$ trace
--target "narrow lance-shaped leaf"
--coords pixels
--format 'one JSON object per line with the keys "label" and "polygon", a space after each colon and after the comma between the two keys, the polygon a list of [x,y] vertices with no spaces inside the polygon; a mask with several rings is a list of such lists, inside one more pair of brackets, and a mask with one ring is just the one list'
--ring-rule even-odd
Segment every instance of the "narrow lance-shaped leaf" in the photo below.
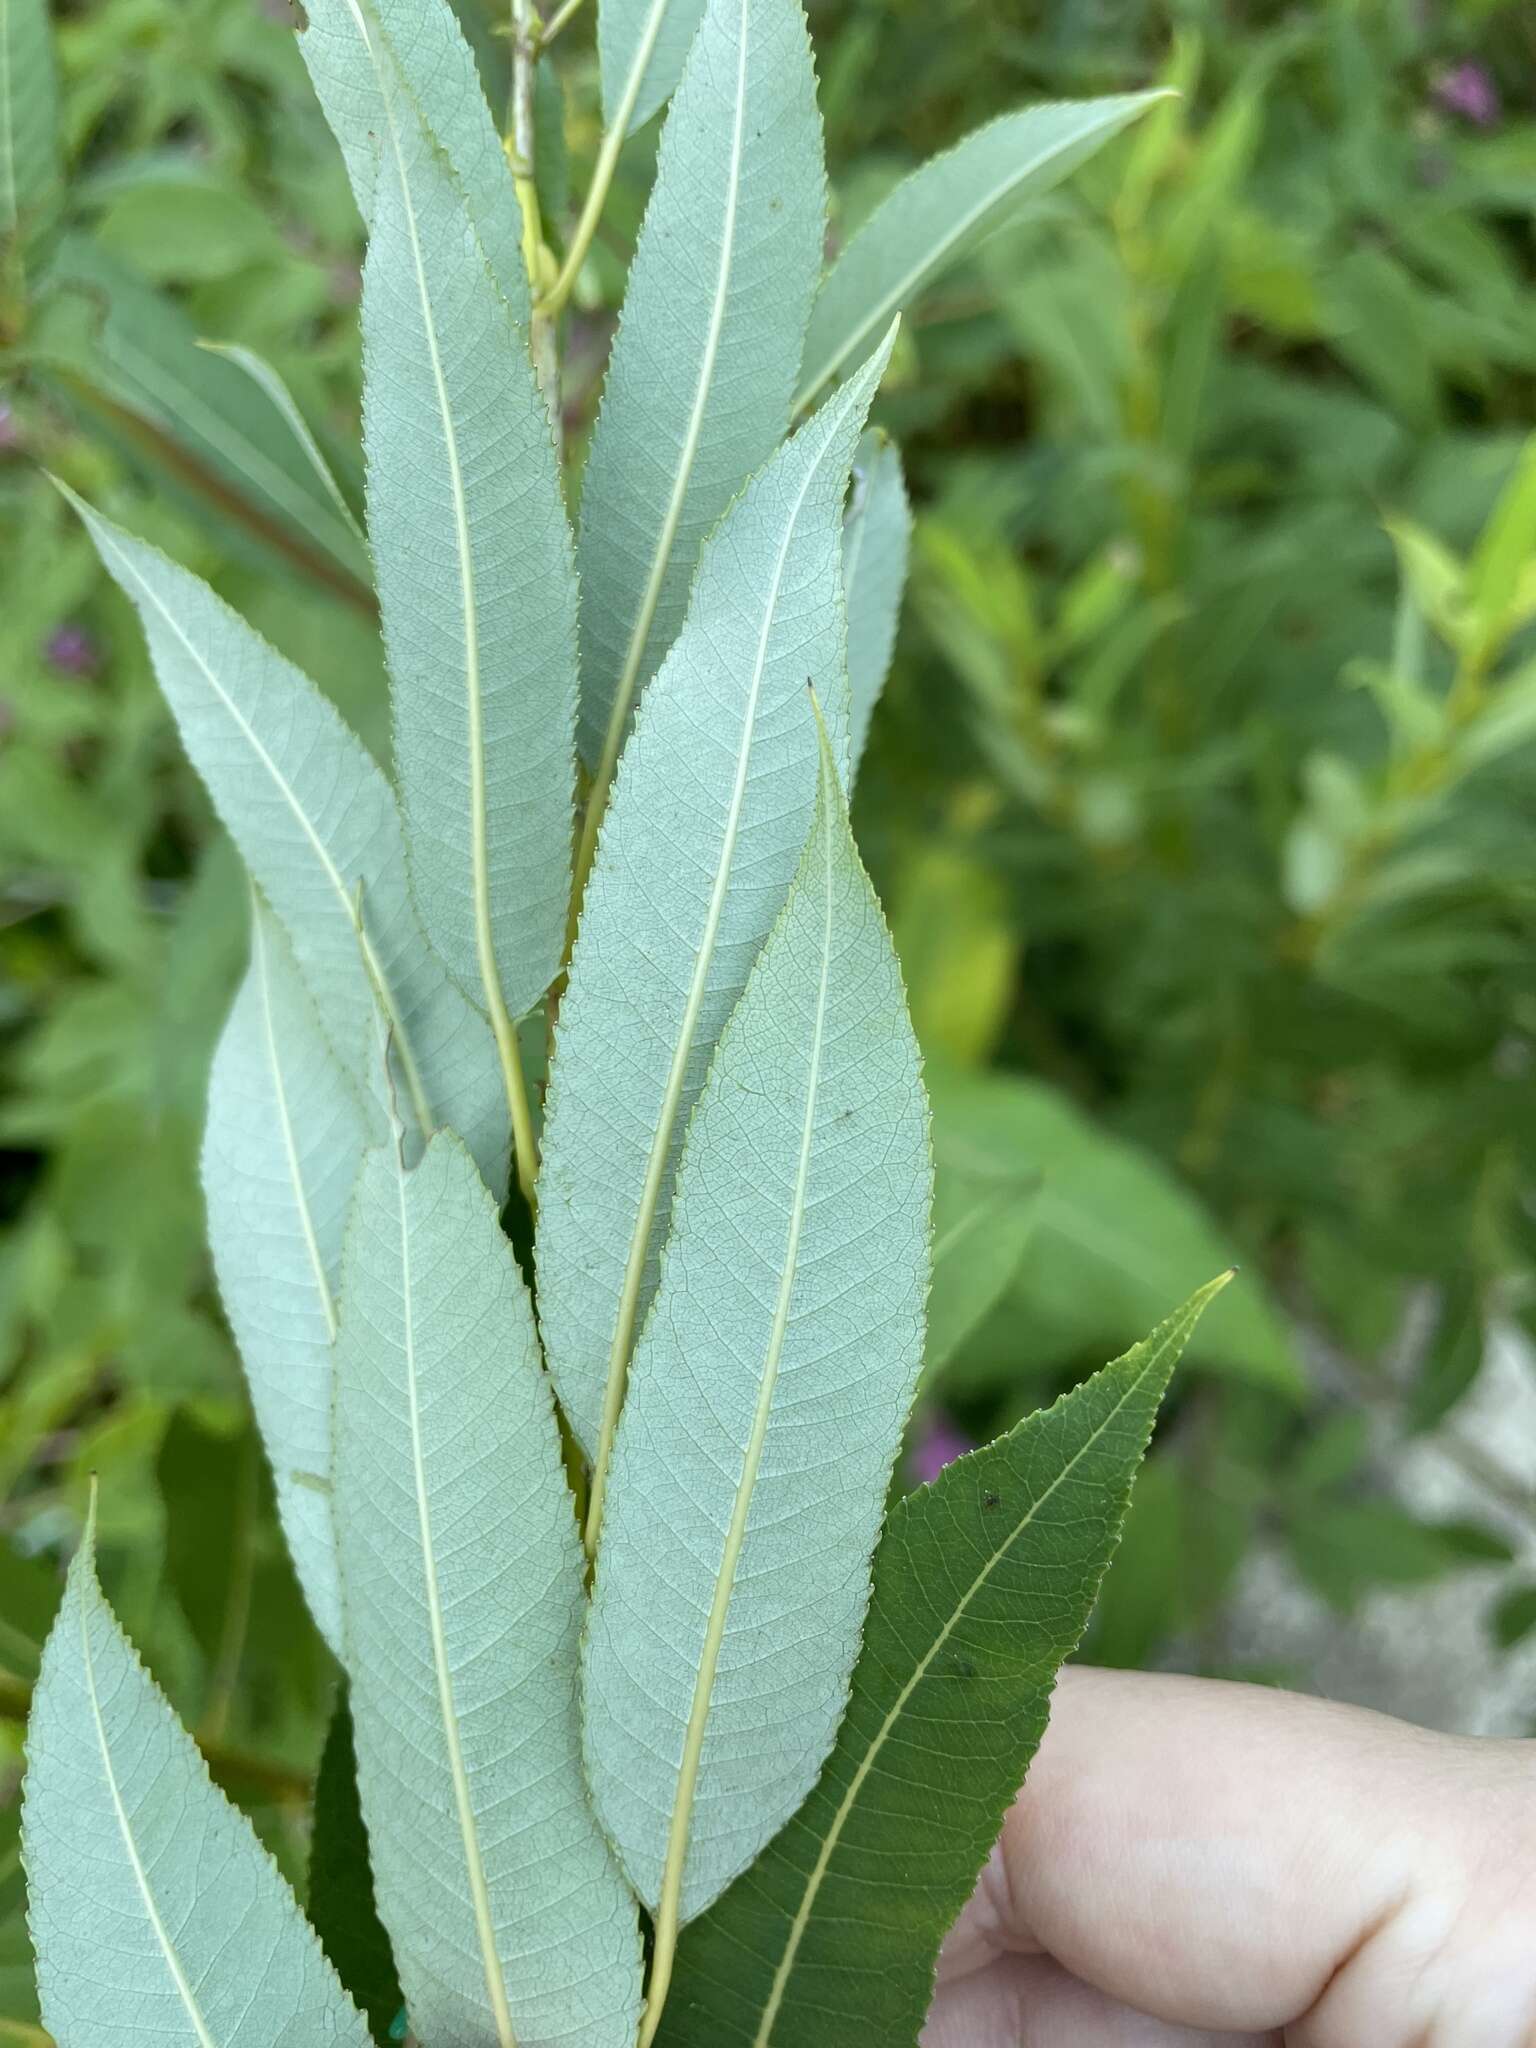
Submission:
{"label": "narrow lance-shaped leaf", "polygon": [[580,1545],[528,1294],[490,1198],[456,1137],[441,1133],[410,1172],[392,1146],[366,1160],[348,1237],[337,1360],[336,1499],[347,1652],[360,1779],[381,1917],[390,1932],[415,2035],[435,2048],[626,2047],[633,2040],[641,1982],[636,1909],[593,1817],[581,1775],[576,1648],[585,1605]]}
{"label": "narrow lance-shaped leaf", "polygon": [[582,695],[580,738],[601,807],[635,704],[678,632],[703,540],[747,478],[770,456],[785,431],[823,244],[825,202],[821,134],[809,41],[798,0],[710,0],[662,136],[656,179],[639,237],[581,493]]}
{"label": "narrow lance-shaped leaf", "polygon": [[449,0],[316,0],[304,10],[306,25],[298,38],[316,93],[343,154],[363,223],[372,228],[380,167],[380,150],[389,133],[384,97],[391,71],[404,80],[426,132],[450,165],[501,293],[519,322],[526,323],[531,299],[522,252],[521,214],[506,155],[487,104],[475,62]]}
{"label": "narrow lance-shaped leaf", "polygon": [[325,1040],[315,1008],[297,973],[284,934],[259,898],[253,912],[251,964],[220,1039],[212,1068],[202,1162],[209,1240],[223,1303],[240,1351],[273,1475],[280,1517],[301,1586],[320,1630],[339,1655],[341,1624],[330,1494],[331,1349],[336,1327],[336,1293],[347,1208],[369,1133],[364,1103]]}
{"label": "narrow lance-shaped leaf", "polygon": [[44,0],[0,0],[0,248],[19,245],[29,232],[41,224],[57,195],[61,177],[57,95],[49,11]]}
{"label": "narrow lance-shaped leaf", "polygon": [[848,626],[848,662],[850,697],[850,775],[856,775],[867,739],[871,718],[888,673],[894,648],[907,569],[912,521],[899,452],[884,435],[867,434],[854,463],[854,483],[844,528],[843,566]]}
{"label": "narrow lance-shaped leaf", "polygon": [[204,351],[232,363],[263,394],[291,432],[295,444],[330,503],[358,543],[366,548],[366,538],[329,462],[292,393],[276,368],[258,353],[243,345],[202,339],[198,344]]}
{"label": "narrow lance-shaped leaf", "polygon": [[704,12],[706,0],[599,0],[597,38],[605,128],[625,136],[633,132],[664,104],[680,78],[694,36]]}
{"label": "narrow lance-shaped leaf", "polygon": [[857,366],[895,314],[910,305],[927,284],[1006,219],[1015,208],[1059,182],[1161,95],[1154,92],[1042,105],[1001,117],[981,128],[906,178],[849,241],[826,276],[811,317],[797,405],[812,403],[827,382]]}
{"label": "narrow lance-shaped leaf", "polygon": [[621,763],[589,886],[559,1021],[548,1096],[537,1244],[541,1325],[561,1401],[582,1446],[596,1460],[595,1515],[628,1361],[653,1284],[677,1147],[711,1054],[799,862],[816,792],[816,736],[805,702],[808,680],[825,707],[839,752],[846,750],[847,711],[838,537],[849,466],[884,360],[884,350],[765,466],[726,515],[706,548],[684,628],[647,696]]}
{"label": "narrow lance-shaped leaf", "polygon": [[107,568],[138,609],[159,680],[188,751],[258,886],[284,925],[332,1046],[364,1088],[373,1089],[378,1071],[375,1005],[382,1000],[403,1085],[404,1108],[418,1137],[444,1123],[463,1134],[493,1186],[506,1183],[507,1115],[495,1047],[486,1023],[454,985],[423,935],[412,899],[396,802],[376,764],[307,677],[272,649],[198,578],[68,494],[77,507]]}
{"label": "narrow lance-shaped leaf", "polygon": [[451,171],[430,142],[385,51],[379,55],[385,128],[363,292],[364,416],[369,522],[391,679],[396,758],[415,892],[430,936],[454,976],[488,1009],[507,1063],[517,1059],[511,1024],[542,997],[559,968],[569,906],[576,678],[576,591],[571,547],[549,421],[526,344],[492,275]]}
{"label": "narrow lance-shaped leaf", "polygon": [[925,1368],[930,1374],[943,1365],[1002,1298],[1017,1275],[1031,1237],[1041,1195],[1041,1175],[1027,1163],[1020,1164],[1000,1149],[993,1155],[946,1129],[936,1100],[934,1129],[935,1185],[932,1281],[929,1294]]}
{"label": "narrow lance-shaped leaf", "polygon": [[683,1939],[662,2039],[665,2048],[841,2048],[859,2036],[892,2048],[914,2048],[928,2006],[939,1944],[971,1891],[1044,1729],[1057,1667],[1078,1643],[1118,1537],[1130,1489],[1170,1374],[1201,1311],[1225,1279],[1206,1287],[1132,1352],[983,1450],[960,1460],[894,1509],[880,1546],[864,1642],[837,1745],[811,1797],[756,1863]]}
{"label": "narrow lance-shaped leaf", "polygon": [[121,1632],[103,1596],[94,1571],[94,1508],[44,1658],[30,1719],[23,1831],[42,2015],[61,2048],[112,2048],[125,2041],[166,2048],[368,2048],[368,2033],[273,1863],[245,1820],[213,1785],[201,1757]]}
{"label": "narrow lance-shaped leaf", "polygon": [[922,1355],[931,1187],[927,1108],[896,958],[853,840],[831,747],[824,743],[816,815],[797,876],[720,1043],[684,1146],[659,1289],[636,1354],[618,1436],[582,1675],[587,1767],[600,1817],[658,1928],[650,2010],[660,2003],[675,1929],[707,1907],[788,1819],[814,1783],[843,1711],[869,1592],[869,1564]]}

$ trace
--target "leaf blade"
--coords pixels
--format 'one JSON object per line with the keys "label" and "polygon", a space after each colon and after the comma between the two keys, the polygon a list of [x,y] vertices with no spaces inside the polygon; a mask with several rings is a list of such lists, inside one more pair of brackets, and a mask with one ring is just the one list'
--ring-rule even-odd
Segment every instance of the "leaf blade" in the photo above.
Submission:
{"label": "leaf blade", "polygon": [[[23,1822],[43,2017],[55,2037],[82,2045],[134,2038],[177,2048],[297,2048],[320,2039],[366,2048],[368,2034],[263,1846],[210,1780],[205,1765],[113,1618],[95,1577],[93,1518],[73,1565],[34,1699]],[[104,1920],[113,1928],[112,1942],[101,1940]]]}
{"label": "leaf blade", "polygon": [[683,70],[689,48],[704,11],[706,0],[600,0],[598,19],[598,50],[605,128],[627,136],[643,125],[669,98]]}
{"label": "leaf blade", "polygon": [[494,2040],[530,2048],[567,2039],[574,2029],[595,2048],[626,2048],[639,2004],[640,1956],[635,1910],[587,1803],[580,1770],[575,1646],[584,1604],[580,1550],[527,1293],[489,1197],[457,1139],[440,1133],[409,1172],[391,1147],[366,1160],[349,1237],[337,1364],[336,1470],[339,1545],[360,1784],[382,1918],[390,1930],[415,2032],[448,2048]]}
{"label": "leaf blade", "polygon": [[[855,2023],[891,2046],[917,2040],[929,1999],[937,1947],[974,1884],[1043,1730],[1055,1671],[1081,1635],[1167,1380],[1195,1321],[1226,1275],[1196,1296],[1125,1357],[985,1449],[961,1459],[894,1509],[876,1562],[874,1594],[848,1713],[817,1789],[761,1859],[685,1938],[663,2041],[670,2048],[708,2041],[829,2048]],[[952,1556],[963,1544],[969,1564],[957,1579]]]}
{"label": "leaf blade", "polygon": [[62,175],[58,128],[58,96],[48,9],[44,0],[0,0],[0,240],[20,242],[39,226],[58,195]]}
{"label": "leaf blade", "polygon": [[854,366],[894,314],[906,308],[929,281],[1003,220],[1012,207],[1064,178],[1109,138],[1162,95],[1154,91],[1083,102],[1050,103],[1003,116],[977,130],[904,180],[846,245],[828,273],[811,317],[796,406],[809,404],[829,381]]}
{"label": "leaf blade", "polygon": [[[685,1144],[660,1288],[636,1354],[615,1453],[612,1502],[599,1555],[583,1668],[585,1734],[592,1795],[636,1889],[657,1916],[659,1959],[675,1926],[702,1911],[797,1807],[831,1746],[853,1666],[886,1488],[921,1364],[931,1182],[926,1103],[893,948],[856,852],[829,745],[825,748],[815,820],[790,894],[721,1040]],[[774,1684],[752,1682],[766,1661]]]}
{"label": "leaf blade", "polygon": [[364,419],[369,515],[394,708],[395,752],[417,898],[430,936],[462,986],[481,989],[499,1040],[510,1048],[511,1025],[541,998],[560,968],[569,894],[576,669],[576,586],[570,539],[549,423],[526,344],[488,266],[463,197],[380,52],[385,127],[363,291]]}
{"label": "leaf blade", "polygon": [[580,558],[583,595],[581,746],[600,792],[607,789],[635,703],[678,632],[703,541],[744,482],[768,459],[784,432],[821,256],[825,205],[820,126],[809,42],[796,0],[709,0],[662,136],[656,176],[640,233],[583,483]]}
{"label": "leaf blade", "polygon": [[561,1402],[589,1458],[610,1438],[632,1341],[651,1288],[677,1145],[711,1051],[798,864],[815,797],[817,741],[803,699],[810,679],[842,744],[847,721],[837,540],[847,468],[883,362],[877,357],[764,468],[726,516],[706,550],[684,628],[643,702],[607,813],[573,954],[551,1068],[537,1238],[541,1326]]}
{"label": "leaf blade", "polygon": [[487,1025],[462,996],[425,940],[412,900],[395,798],[376,765],[308,678],[266,644],[200,580],[66,491],[97,546],[104,565],[138,610],[159,681],[188,751],[257,884],[284,925],[333,1047],[365,1090],[377,1086],[375,1012],[381,999],[409,1084],[407,1093],[419,1136],[445,1122],[463,1133],[493,1185],[505,1185],[507,1118],[495,1048]]}
{"label": "leaf blade", "polygon": [[844,581],[848,622],[848,658],[850,697],[850,775],[856,775],[867,739],[871,719],[887,676],[893,654],[910,549],[912,516],[899,453],[894,444],[878,434],[867,435],[854,465],[855,484],[844,526]]}
{"label": "leaf blade", "polygon": [[425,129],[452,168],[496,281],[519,324],[526,328],[531,299],[523,257],[521,217],[507,159],[487,104],[474,58],[448,0],[314,0],[298,42],[326,118],[341,148],[363,223],[371,230],[378,187],[380,144],[388,132],[386,105],[390,69],[405,81]]}
{"label": "leaf blade", "polygon": [[251,964],[220,1038],[210,1079],[201,1164],[209,1242],[220,1292],[243,1363],[274,1482],[283,1530],[305,1598],[327,1643],[340,1654],[341,1622],[330,1500],[331,1349],[336,1327],[335,1298],[346,1209],[369,1134],[366,1109],[331,1050],[276,920],[258,898],[253,907]]}

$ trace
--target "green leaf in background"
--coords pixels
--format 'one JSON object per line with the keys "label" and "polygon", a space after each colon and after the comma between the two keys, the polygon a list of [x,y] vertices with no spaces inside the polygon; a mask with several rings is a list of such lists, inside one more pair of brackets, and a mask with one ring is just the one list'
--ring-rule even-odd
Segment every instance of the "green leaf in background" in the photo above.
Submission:
{"label": "green leaf in background", "polygon": [[727,513],[706,548],[683,630],[645,698],[615,785],[577,935],[553,1053],[538,1218],[539,1319],[562,1404],[580,1444],[598,1465],[593,1497],[597,1515],[629,1357],[652,1289],[677,1148],[712,1052],[800,860],[816,795],[816,730],[806,702],[809,682],[824,706],[840,752],[846,748],[847,718],[837,546],[849,466],[886,358],[884,349],[765,466]]}
{"label": "green leaf in background", "polygon": [[705,10],[706,0],[599,0],[597,37],[605,127],[614,134],[629,135],[651,117],[671,95],[682,73],[694,37]]}
{"label": "green leaf in background", "polygon": [[69,494],[109,570],[139,611],[160,683],[188,750],[254,879],[286,928],[329,1040],[355,1077],[371,1088],[377,1074],[375,1009],[382,1002],[402,1077],[404,1106],[420,1136],[445,1123],[462,1133],[492,1186],[506,1185],[507,1113],[494,1043],[485,1021],[464,998],[423,936],[410,891],[400,822],[392,792],[377,766],[309,679],[266,644],[200,580]]}
{"label": "green leaf in background", "polygon": [[321,448],[291,391],[273,365],[253,350],[242,345],[203,339],[199,345],[206,351],[234,364],[257,386],[290,429],[294,440],[308,463],[315,479],[364,551],[367,547],[366,537],[340,485],[329,460]]}
{"label": "green leaf in background", "polygon": [[358,1798],[354,1738],[349,1705],[344,1691],[337,1701],[326,1736],[315,1785],[307,1899],[308,1916],[324,1950],[353,1999],[365,2015],[375,2042],[385,2044],[403,2001],[389,1940],[377,1913],[368,1840]]}
{"label": "green leaf in background", "polygon": [[930,1373],[942,1367],[1004,1296],[1017,1277],[1029,1245],[1041,1189],[1040,1176],[1027,1165],[1016,1165],[937,1121],[934,1130],[935,1178],[931,1280],[928,1298],[925,1367]]}
{"label": "green leaf in background", "polygon": [[710,0],[663,132],[654,185],[638,241],[582,486],[580,561],[583,602],[580,742],[599,792],[606,792],[637,701],[678,633],[704,539],[746,480],[769,458],[785,430],[822,251],[825,211],[822,144],[810,47],[798,0]]}
{"label": "green leaf in background", "polygon": [[45,222],[59,194],[61,172],[57,93],[49,12],[45,0],[0,0],[0,249],[19,248]]}
{"label": "green leaf in background", "polygon": [[868,1595],[867,1570],[922,1357],[931,1182],[926,1105],[894,951],[855,846],[826,734],[814,823],[788,897],[721,1039],[684,1145],[660,1287],[635,1355],[616,1445],[583,1662],[584,1739],[593,1799],[633,1885],[658,1922],[652,2000],[659,2003],[676,1928],[706,1908],[792,1814],[814,1782],[841,1718]]}
{"label": "green leaf in background", "polygon": [[522,252],[521,215],[506,155],[486,102],[475,59],[448,0],[317,0],[305,9],[299,44],[318,98],[340,146],[364,224],[372,229],[382,147],[389,133],[385,99],[393,78],[407,80],[420,121],[452,171],[501,294],[519,323],[526,325],[531,299]]}
{"label": "green leaf in background", "polygon": [[126,2039],[163,2048],[313,2048],[318,2041],[366,2048],[368,2033],[266,1851],[209,1778],[205,1764],[117,1625],[94,1573],[94,1509],[45,1655],[30,1720],[23,1829],[43,2018],[66,2048],[112,2048]]}
{"label": "green leaf in background", "polygon": [[415,2034],[432,2044],[545,2048],[577,2038],[594,2048],[626,2048],[633,2038],[640,1993],[640,1942],[635,1907],[592,1814],[581,1773],[576,1651],[585,1606],[581,1550],[528,1294],[491,1199],[457,1137],[439,1133],[410,1172],[393,1146],[365,1161],[348,1235],[336,1367],[335,1486],[346,1644],[360,1778],[381,1916],[390,1932]]}
{"label": "green leaf in background", "polygon": [[391,680],[395,753],[414,889],[429,936],[455,977],[490,1014],[504,1062],[517,1059],[512,1024],[541,998],[559,970],[569,907],[576,691],[576,592],[571,543],[547,410],[526,343],[488,266],[463,197],[384,54],[380,61],[384,134],[363,288],[364,416],[369,522]]}
{"label": "green leaf in background", "polygon": [[370,561],[349,509],[336,503],[335,488],[316,474],[312,436],[296,429],[292,405],[227,352],[205,347],[186,311],[81,235],[68,236],[48,272],[48,291],[27,341],[28,358],[78,406],[154,470],[160,482],[247,545],[257,543],[267,564],[273,555],[369,615],[373,605]]}
{"label": "green leaf in background", "polygon": [[899,451],[887,438],[875,432],[866,435],[854,463],[854,483],[844,527],[843,570],[847,614],[850,703],[850,774],[855,776],[867,740],[870,721],[891,665],[906,576],[912,524]]}
{"label": "green leaf in background", "polygon": [[1123,1358],[983,1450],[962,1458],[894,1508],[880,1544],[864,1644],[836,1747],[811,1797],[756,1863],[683,1939],[661,2048],[840,2048],[861,2035],[889,2048],[914,2048],[928,2006],[938,1946],[974,1886],[1044,1730],[1056,1670],[1081,1638],[1168,1380],[1197,1318],[1224,1279],[1211,1283]]}
{"label": "green leaf in background", "polygon": [[[1002,1074],[969,1074],[937,1063],[927,1068],[938,1150],[961,1145],[1009,1170],[1037,1175],[1040,1183],[1028,1256],[1006,1298],[954,1361],[961,1384],[1015,1384],[1021,1369],[1041,1374],[1075,1362],[1091,1347],[1125,1341],[1125,1332],[1152,1321],[1160,1291],[1194,1285],[1199,1274],[1230,1259],[1231,1248],[1193,1197],[1156,1161],[1098,1128],[1064,1096],[1045,1084]],[[1226,1299],[1191,1344],[1190,1359],[1294,1397],[1303,1384],[1291,1337],[1257,1285],[1248,1284]]]}
{"label": "green leaf in background", "polygon": [[210,1246],[224,1306],[241,1355],[272,1472],[284,1534],[311,1611],[331,1647],[340,1655],[341,1621],[331,1509],[331,1349],[336,1330],[336,1294],[347,1209],[370,1131],[364,1103],[329,1047],[278,922],[257,898],[252,917],[251,964],[215,1053],[201,1166]]}
{"label": "green leaf in background", "polygon": [[892,320],[943,270],[971,250],[1018,207],[1061,181],[1161,95],[1145,93],[1043,105],[1000,117],[908,176],[843,248],[824,281],[812,313],[801,372],[798,407],[812,403],[827,382],[854,369]]}

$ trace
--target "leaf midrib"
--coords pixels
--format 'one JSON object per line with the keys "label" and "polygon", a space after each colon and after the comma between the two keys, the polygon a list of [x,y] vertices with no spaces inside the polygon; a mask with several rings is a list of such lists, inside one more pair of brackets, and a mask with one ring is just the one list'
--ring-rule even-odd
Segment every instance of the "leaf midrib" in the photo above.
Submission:
{"label": "leaf midrib", "polygon": [[1117,1402],[979,1570],[913,1670],[863,1754],[825,1836],[796,1911],[752,2048],[771,2048],[771,2038],[800,1946],[820,1889],[848,1819],[881,1751],[928,1671],[992,1573],[1086,1456],[1093,1450],[1166,1352],[1166,1342],[1126,1387]]}
{"label": "leaf midrib", "polygon": [[300,1161],[285,1077],[278,1045],[272,1003],[266,939],[259,914],[252,919],[253,957],[255,962],[266,1044],[283,1145],[304,1240],[327,1329],[328,1339],[334,1344],[337,1332],[335,1305],[320,1248]]}
{"label": "leaf midrib", "polygon": [[461,1742],[443,1616],[421,1429],[415,1335],[415,1312],[405,1170],[397,1142],[394,1152],[400,1231],[400,1282],[403,1320],[402,1331],[412,1457],[412,1472],[440,1718],[442,1722],[482,1964],[500,2048],[517,2048],[496,1940],[488,1886]]}

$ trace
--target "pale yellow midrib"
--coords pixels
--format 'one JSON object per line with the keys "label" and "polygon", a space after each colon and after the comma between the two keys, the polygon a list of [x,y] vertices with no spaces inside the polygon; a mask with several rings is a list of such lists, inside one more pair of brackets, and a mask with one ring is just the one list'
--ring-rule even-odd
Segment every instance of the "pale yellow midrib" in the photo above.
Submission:
{"label": "pale yellow midrib", "polygon": [[79,1599],[82,1653],[88,1697],[104,1774],[126,1853],[152,1929],[184,2007],[197,2035],[199,2048],[219,2048],[204,2019],[162,1919],[141,1860],[118,1784],[102,1715],[90,1643],[85,1593],[82,1589]]}
{"label": "pale yellow midrib", "polygon": [[500,1961],[467,1772],[462,1755],[442,1611],[421,1435],[417,1377],[410,1235],[407,1217],[405,1171],[396,1151],[401,1254],[400,1276],[406,1380],[411,1437],[412,1467],[435,1678],[475,1924],[499,2048],[517,2048]]}
{"label": "pale yellow midrib", "polygon": [[324,844],[287,781],[255,731],[181,627],[175,617],[104,527],[100,534],[101,545],[109,548],[145,601],[150,604],[178,640],[276,786],[300,826],[324,872],[340,900],[355,933],[374,988],[383,1007],[405,1071],[415,1113],[425,1136],[433,1127],[433,1119],[409,1038],[358,910]]}
{"label": "pale yellow midrib", "polygon": [[855,348],[902,304],[907,293],[938,264],[988,210],[1033,173],[1070,148],[1080,137],[1072,136],[1035,155],[1010,176],[997,182],[968,212],[957,217],[925,258],[915,264],[868,310],[866,316],[840,348],[830,355],[812,380],[803,385],[796,401],[796,410],[803,410],[827,381],[834,376]]}
{"label": "pale yellow midrib", "polygon": [[393,95],[364,20],[354,4],[353,10],[375,68],[390,133],[450,479],[463,627],[466,711],[470,760],[470,855],[472,900],[477,962],[512,1116],[518,1121],[521,1067],[515,1032],[501,984],[490,907],[482,668],[477,595],[467,499],[455,426]]}
{"label": "pale yellow midrib", "polygon": [[646,1257],[698,1020],[723,911],[745,796],[757,708],[781,583],[803,505],[827,451],[823,449],[809,469],[790,513],[767,597],[742,728],[741,752],[703,935],[647,1165],[635,1227],[630,1242],[610,1356],[599,1439],[593,1469],[591,1501],[585,1537],[588,1556],[594,1556],[603,1513],[606,1481],[633,1343]]}
{"label": "pale yellow midrib", "polygon": [[783,1266],[756,1407],[715,1586],[694,1691],[664,1865],[657,1918],[656,1961],[640,2048],[649,2048],[667,1991],[680,1917],[682,1888],[700,1765],[725,1627],[764,1449],[789,1318],[805,1210],[818,1097],[830,974],[834,891],[831,820],[826,792],[822,793],[822,820],[825,884],[823,941],[800,1146],[792,1195]]}
{"label": "pale yellow midrib", "polygon": [[742,0],[737,81],[726,205],[717,277],[696,390],[673,483],[644,592],[634,622],[609,717],[601,761],[594,781],[592,803],[603,805],[618,760],[641,663],[659,600],[697,455],[717,361],[734,262],[736,225],[743,154],[748,42],[746,0]]}
{"label": "pale yellow midrib", "polygon": [[260,918],[253,918],[253,947],[267,1049],[283,1142],[300,1223],[330,1341],[335,1343],[337,1322],[333,1297],[321,1254],[299,1159],[285,1077],[278,1047],[272,1006],[267,949]]}
{"label": "pale yellow midrib", "polygon": [[771,2048],[771,2037],[795,1961],[817,1895],[849,1815],[878,1756],[911,1697],[987,1579],[1082,1460],[1093,1449],[1153,1368],[1150,1359],[1096,1429],[1056,1476],[974,1578],[906,1682],[860,1760],[808,1876],[752,2047]]}

